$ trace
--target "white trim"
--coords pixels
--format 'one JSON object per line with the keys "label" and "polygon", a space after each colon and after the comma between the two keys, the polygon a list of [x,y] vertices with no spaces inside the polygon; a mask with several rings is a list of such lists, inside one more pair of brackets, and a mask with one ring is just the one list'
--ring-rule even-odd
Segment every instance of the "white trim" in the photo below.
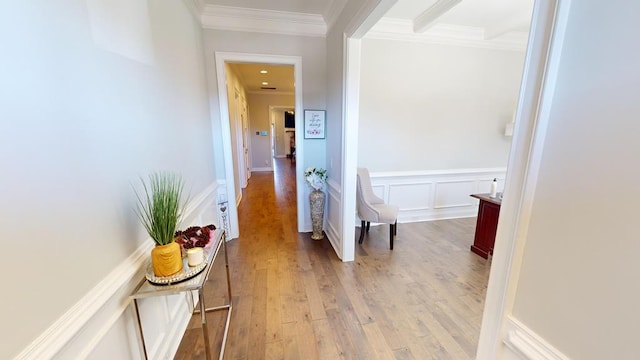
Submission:
{"label": "white trim", "polygon": [[328,5],[324,12],[323,16],[327,27],[327,31],[334,25],[345,6],[348,0],[330,0]]}
{"label": "white trim", "polygon": [[457,5],[462,0],[438,0],[422,13],[413,19],[413,31],[417,33],[422,33],[429,29],[434,23],[437,19]]}
{"label": "white trim", "polygon": [[491,168],[474,168],[452,169],[425,170],[407,171],[375,172],[375,178],[382,178],[415,177],[423,177],[443,175],[463,175],[467,174],[472,175],[478,175],[496,173],[505,173],[507,168],[503,167],[493,167]]}
{"label": "white trim", "polygon": [[342,146],[343,166],[342,173],[341,214],[342,244],[340,256],[343,261],[353,261],[355,257],[355,228],[351,226],[345,226],[345,224],[353,224],[355,220],[356,206],[356,180],[358,152],[359,101],[360,79],[361,39],[346,38],[345,43],[345,70],[344,77],[345,95],[342,126]]}
{"label": "white trim", "polygon": [[254,172],[270,172],[274,171],[273,168],[269,167],[258,167],[250,169],[252,170],[250,171]]}
{"label": "white trim", "polygon": [[485,39],[484,28],[445,24],[437,24],[432,26],[427,32],[421,33],[413,33],[413,22],[409,20],[387,18],[383,18],[366,34],[365,39],[376,39],[411,42],[459,46],[514,51],[524,51],[526,48],[526,32],[512,32],[498,38],[490,39]]}
{"label": "white trim", "polygon": [[[295,111],[295,105],[269,105],[268,109],[269,122],[270,128],[272,128],[274,133],[270,137],[270,146],[274,153],[276,158],[287,158],[288,152],[282,155],[278,155],[277,147],[275,143],[277,136],[275,133],[277,127],[275,123],[275,111],[283,111],[291,110]],[[288,150],[290,152],[290,148],[288,149],[286,148],[288,147],[285,139],[287,131],[294,131],[295,133],[296,128],[285,128],[283,123],[282,128],[284,132],[282,135],[285,149],[283,150]],[[272,160],[272,169],[275,167]]]}
{"label": "white trim", "polygon": [[360,39],[367,34],[384,15],[398,0],[378,0],[376,1],[365,1],[362,6],[358,9],[357,13],[352,16],[348,24],[343,32],[346,38],[356,39]]}
{"label": "white trim", "polygon": [[[152,241],[144,241],[135,251],[108,275],[47,329],[14,359],[49,359],[54,357],[83,327],[111,298],[113,294],[117,293],[122,286],[129,282],[144,264],[152,247]],[[121,305],[116,315],[120,315],[125,310],[129,303],[127,302]]]}
{"label": "white trim", "polygon": [[[332,220],[330,216],[327,216],[325,230],[326,235],[338,257],[342,260],[345,261],[342,257],[344,244],[343,238],[340,237],[340,231],[339,233],[340,224],[335,224]],[[328,197],[326,206],[330,208],[330,203],[332,200],[339,204],[340,204],[341,194],[342,192],[340,186],[337,182],[332,179],[328,179],[327,184]]]}
{"label": "white trim", "polygon": [[[239,237],[239,229],[236,197],[234,184],[233,161],[231,146],[229,115],[226,85],[226,73],[225,62],[263,63],[294,65],[295,99],[295,114],[296,128],[303,128],[302,118],[303,110],[303,95],[302,56],[292,56],[223,52],[216,51],[215,58],[222,141],[226,173],[225,177],[229,204],[228,208],[230,233],[228,237],[230,239]],[[304,141],[302,131],[296,131],[296,167],[298,231],[303,233],[305,221],[304,216],[305,203],[303,199],[304,195],[303,171],[304,155]]]}
{"label": "white trim", "polygon": [[206,29],[215,29],[233,31],[240,31],[283,34],[289,35],[323,37],[327,34],[327,26],[322,16],[318,14],[309,14],[293,12],[258,9],[213,5],[209,4],[205,6],[201,17],[202,21],[202,26]]}
{"label": "white trim", "polygon": [[382,16],[394,5],[397,0],[381,0],[376,3],[367,1],[352,18],[343,33],[343,78],[342,125],[342,179],[340,215],[341,222],[339,230],[342,236],[340,258],[344,261],[353,261],[355,257],[355,228],[347,224],[354,224],[356,217],[356,182],[358,150],[359,99],[361,64],[361,39]]}
{"label": "white trim", "polygon": [[[51,359],[66,352],[70,356],[81,358],[85,358],[89,356],[112,328],[117,321],[131,313],[126,311],[130,304],[129,295],[138,283],[144,279],[145,267],[149,259],[149,253],[153,247],[153,240],[146,238],[130,256],[123,261],[56,321],[21,352],[15,359]],[[197,195],[184,210],[185,218],[189,218],[197,214],[199,210],[205,210],[209,204],[206,200],[214,196],[218,185],[214,182]],[[173,328],[169,329],[168,334],[182,334],[188,323],[190,316],[174,319],[171,323]],[[172,358],[179,344],[180,336],[176,340],[172,338],[160,339],[164,342],[170,342],[165,348],[166,353],[157,358]],[[130,346],[136,346],[137,342],[133,339]]]}
{"label": "white trim", "polygon": [[505,344],[515,355],[524,360],[567,360],[571,359],[554,347],[537,334],[513,317],[507,318],[507,337],[504,342]]}
{"label": "white trim", "polygon": [[526,239],[537,179],[547,126],[548,111],[551,105],[570,5],[570,0],[540,0],[535,2],[530,38],[524,66],[523,79],[516,114],[514,136],[510,153],[500,220],[498,226],[484,311],[476,358],[481,359],[495,359],[504,341],[506,316],[510,313],[513,306],[522,256]]}

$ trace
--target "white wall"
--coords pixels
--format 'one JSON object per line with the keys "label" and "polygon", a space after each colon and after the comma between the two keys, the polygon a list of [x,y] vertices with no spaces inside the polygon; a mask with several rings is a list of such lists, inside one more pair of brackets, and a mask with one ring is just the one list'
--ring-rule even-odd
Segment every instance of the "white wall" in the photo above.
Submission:
{"label": "white wall", "polygon": [[[104,2],[73,0],[54,1],[3,3],[0,7],[0,42],[3,48],[0,63],[0,176],[1,219],[0,236],[4,250],[4,294],[0,311],[0,358],[13,358],[139,249],[151,244],[133,212],[135,200],[131,185],[154,169],[180,172],[186,180],[188,192],[198,194],[214,181],[213,150],[200,28],[181,1],[120,1]],[[115,301],[125,305],[128,294],[124,290]],[[119,344],[126,350],[130,344]]]}
{"label": "white wall", "polygon": [[522,71],[524,53],[520,52],[434,44],[371,39],[364,38],[362,44],[358,164],[373,171],[433,170],[452,169],[506,167],[511,137],[504,137],[505,124],[512,122]]}
{"label": "white wall", "polygon": [[517,288],[512,317],[531,331],[567,357],[574,359],[640,359],[640,349],[637,345],[640,320],[638,309],[640,290],[638,276],[640,272],[637,209],[639,195],[640,171],[636,165],[640,151],[638,137],[640,133],[638,87],[640,76],[637,66],[640,60],[636,36],[640,29],[636,14],[640,11],[640,3],[617,0],[605,3],[594,0],[572,1],[557,80],[547,86],[556,85],[533,202],[524,250],[517,279]]}

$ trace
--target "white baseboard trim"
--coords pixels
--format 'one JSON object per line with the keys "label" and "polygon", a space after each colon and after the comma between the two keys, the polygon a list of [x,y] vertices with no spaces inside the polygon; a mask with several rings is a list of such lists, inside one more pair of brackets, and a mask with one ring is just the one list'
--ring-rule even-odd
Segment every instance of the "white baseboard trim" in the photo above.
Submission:
{"label": "white baseboard trim", "polygon": [[534,332],[516,319],[509,317],[507,320],[507,325],[506,337],[504,340],[506,347],[516,356],[520,359],[527,360],[569,360],[571,359],[555,348]]}
{"label": "white baseboard trim", "polygon": [[[128,324],[135,321],[132,311],[127,311],[130,306],[129,295],[143,279],[153,242],[149,239],[145,239],[132,254],[121,263],[18,355],[15,359],[24,360],[36,360],[58,358],[86,358],[91,356],[104,338],[119,321]],[[164,330],[165,338],[156,340],[168,345],[159,348],[160,352],[153,357],[159,359],[172,359],[180,343],[181,335],[187,327],[190,316],[185,302],[181,302],[177,309],[170,309],[175,316],[171,323],[171,328]],[[214,182],[194,198],[185,209],[184,218],[201,219],[199,213],[206,212],[211,198],[215,199],[218,184]],[[138,334],[134,330],[132,334],[118,334],[125,339],[120,343],[121,347],[130,347],[130,354],[142,354],[138,347]],[[104,359],[110,354],[102,354]]]}
{"label": "white baseboard trim", "polygon": [[272,172],[273,170],[273,168],[269,167],[255,167],[250,170],[253,172]]}

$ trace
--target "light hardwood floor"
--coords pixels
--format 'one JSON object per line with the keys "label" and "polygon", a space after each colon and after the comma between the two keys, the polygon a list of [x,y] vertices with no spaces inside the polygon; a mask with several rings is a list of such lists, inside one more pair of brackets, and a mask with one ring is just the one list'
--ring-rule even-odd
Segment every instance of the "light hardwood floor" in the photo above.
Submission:
{"label": "light hardwood floor", "polygon": [[[363,244],[356,246],[356,261],[346,263],[339,261],[328,240],[312,241],[309,233],[297,233],[294,168],[288,159],[277,160],[276,173],[253,173],[239,208],[240,238],[228,242],[233,298],[233,310],[225,359],[474,359],[477,344],[490,263],[469,251],[475,227],[475,218],[447,220],[398,225],[398,234],[393,252],[388,249],[388,226],[373,226]],[[175,359],[204,359],[204,344],[198,316],[194,316],[183,338]],[[207,292],[207,306],[213,306],[224,301],[224,270],[221,262],[213,269]],[[208,313],[213,354],[217,354],[221,344],[223,313]]]}

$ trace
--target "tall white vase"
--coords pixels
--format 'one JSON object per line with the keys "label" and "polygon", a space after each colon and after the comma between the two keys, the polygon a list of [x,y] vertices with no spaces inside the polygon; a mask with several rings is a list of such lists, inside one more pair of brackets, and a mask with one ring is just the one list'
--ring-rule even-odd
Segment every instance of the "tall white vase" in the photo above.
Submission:
{"label": "tall white vase", "polygon": [[309,195],[310,205],[310,210],[312,222],[312,226],[313,232],[311,236],[312,240],[319,240],[324,238],[323,229],[324,206],[325,202],[325,194],[323,191],[314,189]]}

